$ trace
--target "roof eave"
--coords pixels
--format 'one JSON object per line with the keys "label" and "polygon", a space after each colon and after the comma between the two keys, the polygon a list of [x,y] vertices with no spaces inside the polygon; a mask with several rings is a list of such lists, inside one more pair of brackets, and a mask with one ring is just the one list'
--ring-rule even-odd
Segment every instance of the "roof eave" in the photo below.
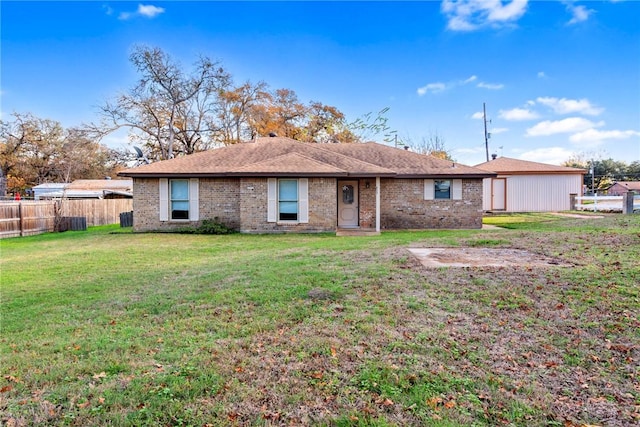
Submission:
{"label": "roof eave", "polygon": [[578,170],[576,171],[498,171],[497,174],[500,175],[578,175],[576,174],[584,175],[588,172],[584,171]]}
{"label": "roof eave", "polygon": [[413,179],[480,179],[496,177],[499,174],[493,173],[483,173],[449,174],[439,174],[436,173],[432,174],[400,174],[396,175],[396,178]]}

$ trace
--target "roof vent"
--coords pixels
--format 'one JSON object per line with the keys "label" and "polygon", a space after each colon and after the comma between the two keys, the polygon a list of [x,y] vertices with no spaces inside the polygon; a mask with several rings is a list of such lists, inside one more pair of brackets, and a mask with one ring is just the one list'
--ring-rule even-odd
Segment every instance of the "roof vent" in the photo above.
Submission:
{"label": "roof vent", "polygon": [[497,153],[496,155],[495,153],[491,155],[493,161],[494,160],[497,158]]}
{"label": "roof vent", "polygon": [[274,137],[277,137],[277,134],[275,132],[271,132],[267,135],[272,138]]}

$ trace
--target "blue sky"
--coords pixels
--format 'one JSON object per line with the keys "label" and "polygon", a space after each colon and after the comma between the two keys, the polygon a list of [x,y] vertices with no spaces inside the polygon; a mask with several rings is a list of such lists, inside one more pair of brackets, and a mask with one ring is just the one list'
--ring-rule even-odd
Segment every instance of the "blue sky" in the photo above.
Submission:
{"label": "blue sky", "polygon": [[[388,107],[388,123],[402,137],[416,141],[437,133],[459,162],[472,165],[485,161],[482,107],[486,102],[491,153],[528,160],[559,164],[574,154],[630,161],[640,160],[640,1],[553,1],[447,0],[440,2],[165,2],[79,1],[65,2],[1,1],[0,6],[1,21],[0,70],[1,117],[7,120],[12,112],[28,112],[72,126],[98,120],[96,106],[135,85],[136,75],[127,57],[136,44],[161,47],[188,68],[200,54],[219,60],[238,83],[264,81],[272,88],[292,88],[303,102],[317,101],[338,107],[351,120]],[[113,146],[122,146],[127,139],[120,133],[103,141]]]}

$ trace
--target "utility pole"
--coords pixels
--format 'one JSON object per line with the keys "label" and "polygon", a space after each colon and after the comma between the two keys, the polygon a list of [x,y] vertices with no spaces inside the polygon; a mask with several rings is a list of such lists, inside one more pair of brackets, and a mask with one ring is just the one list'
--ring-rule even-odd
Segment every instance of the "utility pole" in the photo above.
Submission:
{"label": "utility pole", "polygon": [[483,101],[483,111],[484,131],[485,140],[486,156],[486,160],[488,163],[489,159],[489,150],[488,143],[489,135],[487,131],[486,107],[486,105]]}

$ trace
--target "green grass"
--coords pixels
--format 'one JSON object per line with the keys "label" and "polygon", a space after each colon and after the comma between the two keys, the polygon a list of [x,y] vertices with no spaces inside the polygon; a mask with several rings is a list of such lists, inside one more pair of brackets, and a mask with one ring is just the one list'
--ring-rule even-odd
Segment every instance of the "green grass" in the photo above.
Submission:
{"label": "green grass", "polygon": [[[279,425],[374,426],[417,425],[454,426],[605,424],[613,418],[621,425],[634,425],[639,419],[640,301],[640,216],[575,219],[546,214],[488,216],[484,222],[511,228],[503,230],[388,232],[376,237],[336,237],[332,235],[210,235],[136,234],[111,226],[0,241],[0,421],[8,425],[184,426]],[[510,247],[528,250],[574,264],[573,268],[443,268],[428,270],[413,260],[406,247]]]}

